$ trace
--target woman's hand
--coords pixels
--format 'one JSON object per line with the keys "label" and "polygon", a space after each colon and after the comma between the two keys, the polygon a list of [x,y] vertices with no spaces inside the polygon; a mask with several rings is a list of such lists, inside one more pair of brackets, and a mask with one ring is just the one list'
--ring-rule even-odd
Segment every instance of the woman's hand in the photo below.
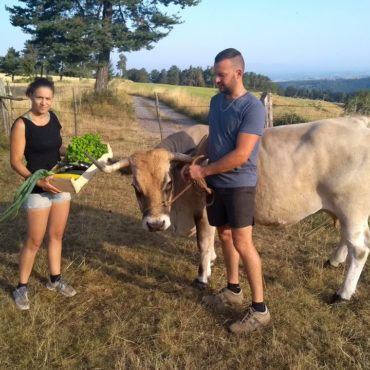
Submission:
{"label": "woman's hand", "polygon": [[49,176],[47,177],[46,177],[37,181],[36,185],[41,188],[46,192],[48,192],[54,194],[61,193],[61,191],[50,183],[50,179],[54,178],[52,177],[54,176]]}

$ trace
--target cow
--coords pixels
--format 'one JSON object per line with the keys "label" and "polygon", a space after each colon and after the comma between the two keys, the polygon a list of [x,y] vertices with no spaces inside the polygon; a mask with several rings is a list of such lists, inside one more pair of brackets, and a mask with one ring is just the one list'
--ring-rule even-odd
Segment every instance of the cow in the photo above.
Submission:
{"label": "cow", "polygon": [[123,173],[132,173],[132,183],[139,206],[142,213],[142,226],[146,231],[154,232],[169,229],[178,235],[188,237],[196,235],[197,244],[200,255],[200,261],[198,269],[198,275],[191,285],[200,289],[204,289],[211,274],[211,266],[216,257],[214,245],[215,228],[209,225],[206,212],[206,201],[204,191],[196,185],[189,187],[180,174],[183,164],[192,162],[194,155],[204,154],[204,140],[208,135],[208,125],[194,125],[182,131],[173,134],[164,139],[156,148],[145,151],[137,151],[130,156],[110,165],[94,161],[98,168],[108,173],[121,169]]}
{"label": "cow", "polygon": [[[334,296],[333,302],[349,300],[355,291],[358,280],[369,253],[370,239],[368,224],[370,205],[370,197],[368,189],[370,182],[370,118],[360,117],[342,117],[286,126],[273,127],[265,130],[261,142],[257,165],[258,171],[255,204],[255,222],[264,225],[287,225],[296,223],[308,216],[322,210],[329,213],[338,220],[341,226],[341,241],[325,265],[336,267],[346,261],[348,255],[348,269],[343,283]],[[207,127],[197,125],[166,138],[156,149],[138,152],[112,165],[108,165],[96,163],[101,170],[108,172],[130,166],[133,174],[133,183],[139,205],[143,214],[143,227],[150,231],[157,231],[169,228],[171,224],[174,230],[183,233],[196,227],[198,244],[201,258],[197,281],[200,288],[206,283],[210,273],[211,261],[215,258],[214,247],[214,229],[208,225],[205,212],[205,195],[194,187],[170,206],[169,201],[174,193],[181,191],[185,185],[180,175],[178,166],[171,164],[173,161],[190,162],[202,138],[208,134]]]}
{"label": "cow", "polygon": [[333,297],[333,302],[349,300],[355,291],[357,283],[369,253],[370,237],[368,222],[370,210],[370,193],[368,187],[370,183],[370,118],[363,116],[347,116],[267,129],[263,135],[257,163],[258,171],[255,205],[255,222],[264,225],[286,225],[293,224],[321,210],[326,211],[339,221],[341,238],[338,246],[325,265],[335,267],[346,261],[348,254],[348,267],[343,284]]}

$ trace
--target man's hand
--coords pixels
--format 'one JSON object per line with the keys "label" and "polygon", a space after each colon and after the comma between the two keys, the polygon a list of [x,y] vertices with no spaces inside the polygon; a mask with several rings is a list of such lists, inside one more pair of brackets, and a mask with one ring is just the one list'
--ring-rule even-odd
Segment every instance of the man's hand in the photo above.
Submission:
{"label": "man's hand", "polygon": [[205,175],[206,177],[205,171],[205,167],[198,165],[190,165],[189,168],[189,175],[192,180],[199,180],[204,179]]}

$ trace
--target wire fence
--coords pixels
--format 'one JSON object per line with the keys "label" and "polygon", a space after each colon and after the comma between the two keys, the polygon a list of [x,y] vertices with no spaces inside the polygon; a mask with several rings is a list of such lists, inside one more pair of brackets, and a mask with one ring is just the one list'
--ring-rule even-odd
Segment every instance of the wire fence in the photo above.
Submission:
{"label": "wire fence", "polygon": [[[101,120],[103,124],[105,119],[118,119],[116,110],[112,108],[111,112],[105,110],[101,113],[95,110],[84,100],[84,96],[92,91],[92,87],[64,86],[58,88],[58,93],[53,102],[53,110],[59,115],[65,116],[63,123],[64,129],[66,121],[69,135],[77,135],[85,132],[89,132],[90,127],[86,126],[86,122],[90,120]],[[322,101],[308,101],[305,99],[296,99],[288,103],[277,97],[272,102],[272,98],[269,93],[269,100],[264,102],[266,109],[266,115],[270,121],[266,123],[267,127],[311,121],[320,119],[337,117],[343,114],[344,110],[343,105],[330,103]],[[9,135],[11,126],[14,120],[30,109],[30,104],[20,86],[11,86],[0,80],[0,127],[7,137]],[[204,122],[208,114],[209,105],[196,102],[195,104],[182,104],[180,108],[181,112],[189,113],[196,117],[203,117]],[[156,101],[157,121],[168,116],[168,112],[173,110],[164,97],[162,101],[161,94],[157,94],[157,99],[154,95],[151,100]],[[113,96],[104,96],[105,104],[112,104],[112,107],[120,98],[118,92],[113,92]],[[171,116],[171,120],[175,124],[181,124],[184,119]],[[148,105],[136,104],[134,108],[138,111],[141,108],[148,108]],[[132,109],[127,102],[122,102],[123,107],[126,103],[127,109]],[[82,120],[84,123],[84,127],[80,124]],[[81,114],[85,119],[81,120]]]}

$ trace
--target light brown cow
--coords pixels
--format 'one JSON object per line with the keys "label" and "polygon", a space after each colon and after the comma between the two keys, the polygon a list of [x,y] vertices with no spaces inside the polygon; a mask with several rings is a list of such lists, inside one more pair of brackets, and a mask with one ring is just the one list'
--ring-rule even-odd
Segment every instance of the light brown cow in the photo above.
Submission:
{"label": "light brown cow", "polygon": [[177,234],[183,236],[192,236],[196,234],[198,247],[200,254],[200,261],[198,271],[198,275],[193,284],[199,288],[204,288],[211,273],[211,263],[216,257],[214,249],[214,237],[215,229],[209,225],[206,213],[204,192],[196,186],[192,187],[172,203],[172,199],[184,189],[188,184],[183,181],[180,172],[183,165],[192,161],[192,155],[201,154],[202,148],[197,147],[204,137],[208,135],[208,126],[202,125],[194,125],[183,131],[171,135],[162,141],[155,149],[144,151],[137,151],[129,157],[121,160],[111,165],[103,165],[95,162],[99,168],[108,173],[123,168],[130,168],[132,175],[132,184],[135,190],[137,200],[143,216],[142,221],[143,228],[148,231],[160,231],[170,229]]}
{"label": "light brown cow", "polygon": [[[329,265],[336,266],[345,261],[348,253],[349,265],[344,282],[336,294],[335,299],[349,300],[355,291],[358,280],[369,253],[370,243],[370,235],[368,224],[370,205],[370,140],[369,117],[345,117],[267,129],[263,136],[258,161],[258,177],[256,197],[256,222],[261,224],[284,225],[295,223],[320,210],[324,210],[335,216],[341,223],[341,243],[328,261]],[[190,129],[173,135],[160,144],[161,148],[135,153],[130,157],[110,166],[99,166],[107,173],[122,167],[131,166],[136,193],[143,215],[143,227],[151,231],[164,230],[172,224],[173,229],[183,234],[193,230],[192,226],[196,223],[198,241],[201,257],[198,280],[205,284],[210,273],[211,260],[215,257],[213,246],[214,231],[206,221],[204,195],[193,189],[170,206],[168,202],[172,195],[184,187],[177,167],[172,164],[176,156],[172,152],[180,152],[192,155],[196,145],[207,132],[207,126],[195,126]]]}

